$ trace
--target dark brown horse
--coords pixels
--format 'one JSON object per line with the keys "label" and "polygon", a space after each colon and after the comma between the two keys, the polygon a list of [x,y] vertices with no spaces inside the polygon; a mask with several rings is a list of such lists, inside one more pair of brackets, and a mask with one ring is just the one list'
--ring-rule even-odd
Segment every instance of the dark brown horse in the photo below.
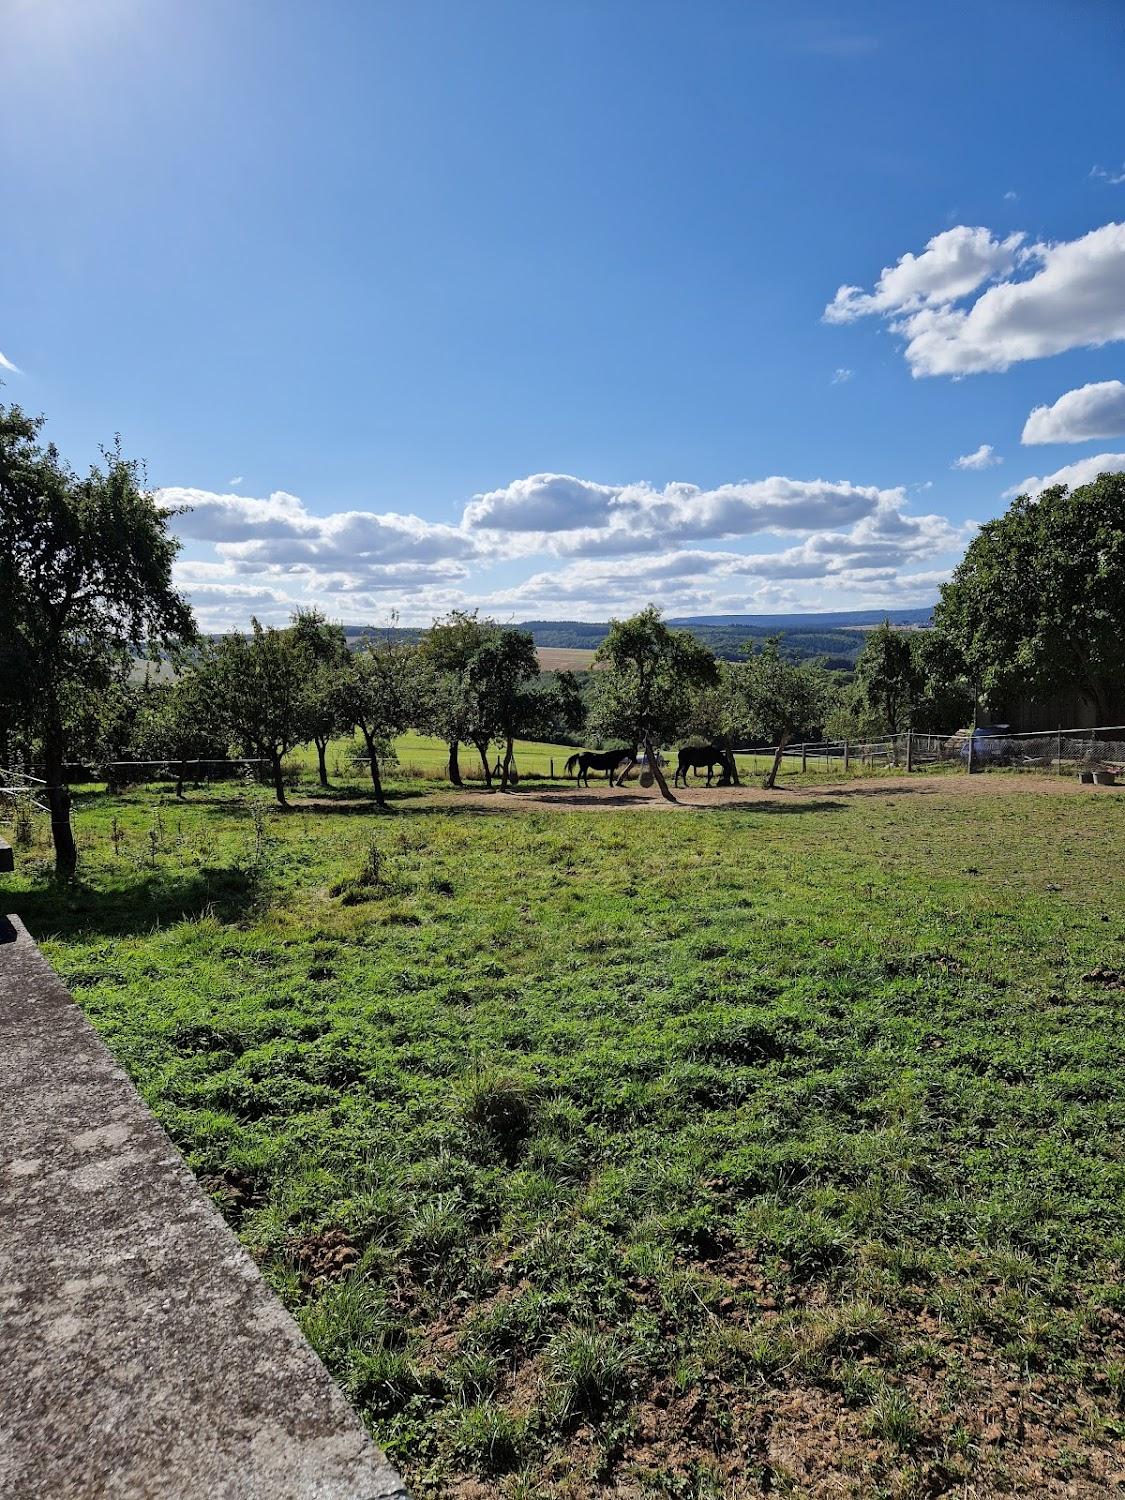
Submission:
{"label": "dark brown horse", "polygon": [[684,786],[687,786],[687,773],[689,769],[699,770],[705,767],[707,771],[707,786],[711,786],[714,767],[718,766],[721,772],[719,785],[728,785],[737,780],[733,757],[729,751],[715,746],[688,746],[679,749],[677,769],[674,778],[674,785],[679,785],[682,776]]}
{"label": "dark brown horse", "polygon": [[569,775],[577,765],[576,784],[589,786],[589,770],[607,771],[610,786],[614,785],[614,773],[619,766],[624,766],[617,781],[623,781],[624,777],[635,762],[636,746],[629,750],[616,750],[597,752],[585,750],[577,753],[568,759],[564,768],[564,774]]}

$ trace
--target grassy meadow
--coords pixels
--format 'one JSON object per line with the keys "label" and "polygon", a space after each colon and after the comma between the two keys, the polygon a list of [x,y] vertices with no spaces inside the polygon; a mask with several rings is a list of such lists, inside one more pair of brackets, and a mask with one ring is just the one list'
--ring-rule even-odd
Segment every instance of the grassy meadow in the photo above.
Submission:
{"label": "grassy meadow", "polygon": [[[1125,1481],[1125,796],[1042,791],[998,773],[971,798],[950,782],[924,796],[874,777],[837,793],[682,812],[542,811],[499,796],[487,815],[433,794],[442,746],[403,745],[391,811],[377,815],[349,764],[339,802],[317,805],[307,765],[297,807],[281,813],[261,786],[201,787],[180,804],[166,785],[76,796],[80,880],[61,890],[50,881],[42,826],[4,889],[5,909],[19,912],[418,1496],[619,1497],[1105,1495]],[[548,761],[560,748],[521,751],[522,772]]]}

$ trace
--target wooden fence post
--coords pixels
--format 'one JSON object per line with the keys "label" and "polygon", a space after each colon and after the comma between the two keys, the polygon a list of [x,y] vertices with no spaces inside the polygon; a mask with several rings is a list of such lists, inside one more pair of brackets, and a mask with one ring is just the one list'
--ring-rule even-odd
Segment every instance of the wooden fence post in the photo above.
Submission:
{"label": "wooden fence post", "polygon": [[912,772],[914,768],[913,763],[913,741],[912,730],[908,729],[906,737],[906,769],[908,773]]}
{"label": "wooden fence post", "polygon": [[802,742],[802,772],[807,771],[807,743]]}
{"label": "wooden fence post", "polygon": [[1056,757],[1058,770],[1057,773],[1060,777],[1063,773],[1062,768],[1061,743],[1061,726],[1059,726],[1057,731],[1056,740]]}
{"label": "wooden fence post", "polygon": [[849,741],[845,739],[844,744],[844,756],[843,754],[844,768],[845,772],[849,770],[850,764],[850,748]]}

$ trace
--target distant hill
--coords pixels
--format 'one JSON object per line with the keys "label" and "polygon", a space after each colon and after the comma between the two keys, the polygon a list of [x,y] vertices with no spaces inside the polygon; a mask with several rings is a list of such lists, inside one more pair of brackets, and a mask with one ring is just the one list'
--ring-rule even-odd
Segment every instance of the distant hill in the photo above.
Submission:
{"label": "distant hill", "polygon": [[[696,616],[671,619],[669,623],[689,631],[724,659],[738,659],[754,644],[778,635],[782,654],[794,660],[823,659],[829,667],[846,670],[854,666],[864,642],[866,631],[885,620],[904,628],[923,628],[929,624],[932,612],[930,608],[923,609],[846,611],[820,614]],[[523,622],[520,627],[531,632],[538,648],[556,653],[596,650],[608,631],[608,622],[556,621],[534,620]]]}
{"label": "distant hill", "polygon": [[[753,644],[779,635],[781,653],[794,660],[821,658],[832,668],[847,669],[853,667],[863,645],[866,631],[886,620],[903,628],[925,628],[930,623],[932,608],[865,610],[773,615],[735,614],[670,618],[669,623],[689,631],[723,659],[738,659]],[[590,664],[591,655],[608,633],[609,622],[553,620],[520,621],[517,628],[529,631],[540,650],[541,665],[547,670],[585,670]],[[379,628],[371,626],[345,626],[346,637],[353,646],[372,634],[385,633]],[[395,639],[414,642],[425,633],[422,627],[399,627],[390,631]]]}
{"label": "distant hill", "polygon": [[704,625],[738,625],[754,628],[789,631],[809,629],[859,628],[875,626],[886,620],[895,625],[927,626],[932,619],[933,606],[913,609],[875,609],[818,613],[761,615],[749,614],[710,615],[676,618],[668,622],[683,626]]}

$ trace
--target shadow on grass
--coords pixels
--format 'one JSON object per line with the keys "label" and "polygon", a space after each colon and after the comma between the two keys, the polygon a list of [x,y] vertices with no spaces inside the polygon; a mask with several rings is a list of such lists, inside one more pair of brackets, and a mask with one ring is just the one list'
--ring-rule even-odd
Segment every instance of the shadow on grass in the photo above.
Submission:
{"label": "shadow on grass", "polygon": [[235,867],[207,867],[185,875],[172,875],[157,871],[133,881],[100,889],[75,881],[63,884],[46,883],[33,889],[10,893],[6,900],[37,941],[53,937],[69,938],[88,933],[122,936],[142,933],[209,914],[224,923],[236,921],[252,909],[260,888],[253,872]]}
{"label": "shadow on grass", "polygon": [[844,804],[828,798],[803,797],[792,801],[777,798],[729,797],[718,791],[706,801],[676,799],[675,803],[666,803],[654,792],[633,790],[514,788],[504,792],[466,789],[463,801],[457,792],[451,792],[421,806],[403,809],[408,814],[462,814],[470,816],[502,815],[527,810],[538,812],[583,810],[594,808],[599,810],[678,811],[686,814],[722,810],[785,815],[837,811],[843,810]]}

